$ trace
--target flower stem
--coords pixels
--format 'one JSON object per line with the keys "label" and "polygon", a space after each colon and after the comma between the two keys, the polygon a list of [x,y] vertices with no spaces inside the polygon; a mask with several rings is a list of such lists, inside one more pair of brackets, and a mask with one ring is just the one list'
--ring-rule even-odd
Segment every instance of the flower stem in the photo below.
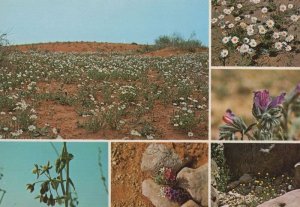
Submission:
{"label": "flower stem", "polygon": [[64,151],[65,155],[63,156],[66,156],[66,188],[65,197],[66,195],[65,207],[68,207],[69,201],[69,160],[70,162],[69,157],[69,155],[67,151],[67,146],[65,141],[64,143]]}

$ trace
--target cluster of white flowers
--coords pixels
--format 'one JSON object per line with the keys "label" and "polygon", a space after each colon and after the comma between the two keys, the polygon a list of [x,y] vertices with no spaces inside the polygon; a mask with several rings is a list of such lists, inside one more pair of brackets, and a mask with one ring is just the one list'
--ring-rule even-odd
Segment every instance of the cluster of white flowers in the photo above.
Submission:
{"label": "cluster of white flowers", "polygon": [[[234,47],[240,54],[244,55],[247,54],[251,55],[256,53],[257,50],[270,50],[275,49],[278,51],[289,51],[293,50],[293,44],[295,37],[291,30],[283,29],[286,25],[275,25],[280,23],[275,20],[272,15],[273,9],[269,9],[269,6],[260,0],[250,0],[248,3],[244,1],[236,1],[234,5],[228,4],[226,0],[218,1],[220,6],[214,10],[217,16],[212,19],[213,28],[217,23],[217,28],[221,29],[222,34],[224,34],[222,41],[224,47],[220,52],[220,56],[222,59],[227,58]],[[300,17],[297,12],[298,9],[292,2],[288,4],[276,4],[278,13],[280,12],[281,18],[290,25],[296,25]],[[267,39],[273,43],[272,47],[263,48]],[[245,7],[249,8],[241,13],[237,11]],[[261,8],[261,15],[259,15],[254,11]],[[240,16],[235,16],[237,12]]]}

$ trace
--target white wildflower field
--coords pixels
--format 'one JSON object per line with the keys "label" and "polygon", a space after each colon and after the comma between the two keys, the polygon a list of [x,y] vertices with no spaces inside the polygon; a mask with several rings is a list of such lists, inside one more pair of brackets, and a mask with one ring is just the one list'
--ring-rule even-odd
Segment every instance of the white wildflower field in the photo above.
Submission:
{"label": "white wildflower field", "polygon": [[208,57],[206,53],[189,53],[164,57],[122,53],[84,52],[79,53],[71,52],[32,51],[22,52],[16,50],[9,55],[7,64],[0,67],[0,138],[48,138],[59,139],[63,138],[102,139],[167,139],[207,139],[208,101]]}

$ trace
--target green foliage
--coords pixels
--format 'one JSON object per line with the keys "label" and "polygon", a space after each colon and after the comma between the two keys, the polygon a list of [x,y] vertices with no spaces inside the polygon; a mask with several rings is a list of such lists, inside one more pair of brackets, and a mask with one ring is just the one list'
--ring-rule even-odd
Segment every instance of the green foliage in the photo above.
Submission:
{"label": "green foliage", "polygon": [[231,175],[230,177],[230,172],[228,167],[226,163],[226,160],[224,156],[224,148],[223,144],[212,144],[211,147],[212,147],[211,152],[212,152],[211,156],[212,158],[216,163],[218,167],[218,172],[212,172],[212,175],[215,177],[217,186],[216,185],[217,190],[221,191],[222,192],[226,192],[228,182],[229,182]]}
{"label": "green foliage", "polygon": [[[69,175],[70,173],[70,162],[74,156],[67,151],[67,146],[65,142],[63,146],[62,152],[56,160],[55,165],[51,165],[49,160],[46,165],[41,165],[35,164],[32,173],[36,175],[36,181],[32,183],[27,184],[26,187],[31,193],[34,191],[37,184],[40,184],[40,189],[39,194],[36,198],[42,203],[44,203],[49,206],[54,206],[57,204],[59,205],[64,204],[65,207],[74,207],[78,205],[78,200],[76,196],[75,186]],[[72,187],[75,195],[75,198],[72,194],[70,187]],[[55,171],[53,174],[53,166],[55,166]],[[55,176],[52,175],[55,174]]]}
{"label": "green foliage", "polygon": [[173,125],[173,126],[177,127],[182,130],[186,130],[189,131],[195,128],[200,121],[200,120],[196,115],[194,111],[190,112],[186,111],[181,109],[181,110],[175,112],[171,118],[171,122]]}
{"label": "green foliage", "polygon": [[100,172],[100,178],[103,185],[107,194],[108,194],[108,188],[106,182],[106,177],[104,176],[103,167],[101,160],[101,156],[102,152],[101,148],[99,146],[98,153],[98,164]]}
{"label": "green foliage", "polygon": [[[6,190],[0,188],[0,206],[6,193]],[[0,172],[0,181],[3,177],[3,175],[1,171]]]}
{"label": "green foliage", "polygon": [[83,124],[83,128],[89,131],[93,132],[97,132],[102,129],[105,123],[103,118],[104,117],[94,116],[90,118]]}
{"label": "green foliage", "polygon": [[196,34],[194,33],[192,33],[190,37],[187,39],[183,38],[180,34],[173,33],[175,34],[169,35],[163,35],[158,37],[155,41],[155,46],[160,49],[162,48],[171,47],[179,48],[190,52],[195,52],[197,48],[201,48],[204,47],[201,41],[197,39],[196,38]]}
{"label": "green foliage", "polygon": [[9,43],[7,39],[7,34],[3,33],[5,34],[0,34],[0,65],[2,64],[6,57],[8,53],[8,51],[7,47],[6,47]]}

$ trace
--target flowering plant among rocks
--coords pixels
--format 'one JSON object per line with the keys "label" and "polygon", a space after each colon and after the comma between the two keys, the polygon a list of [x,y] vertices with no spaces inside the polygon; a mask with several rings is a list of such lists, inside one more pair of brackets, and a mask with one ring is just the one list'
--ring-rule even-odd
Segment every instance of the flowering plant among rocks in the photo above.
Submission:
{"label": "flowering plant among rocks", "polygon": [[161,196],[166,198],[173,202],[178,202],[176,203],[182,204],[189,200],[190,196],[188,192],[181,188],[177,186],[176,173],[175,171],[170,168],[162,167],[155,177],[154,178],[155,182],[160,185],[162,185],[161,189]]}
{"label": "flowering plant among rocks", "polygon": [[225,124],[219,127],[220,134],[218,138],[222,139],[233,140],[239,139],[260,140],[284,140],[293,139],[297,137],[298,130],[300,122],[300,82],[291,92],[287,94],[284,92],[275,97],[271,97],[268,90],[263,90],[255,91],[253,95],[253,101],[252,114],[255,119],[255,122],[249,125],[244,122],[242,118],[236,115],[229,109],[228,109],[223,117]]}
{"label": "flowering plant among rocks", "polygon": [[190,196],[187,192],[180,188],[173,187],[167,186],[161,188],[161,192],[162,196],[167,198],[172,201],[181,204],[185,203],[188,199],[189,201]]}
{"label": "flowering plant among rocks", "polygon": [[176,183],[176,173],[170,168],[162,167],[164,168],[161,168],[159,172],[154,178],[155,182],[161,185],[175,185]]}

